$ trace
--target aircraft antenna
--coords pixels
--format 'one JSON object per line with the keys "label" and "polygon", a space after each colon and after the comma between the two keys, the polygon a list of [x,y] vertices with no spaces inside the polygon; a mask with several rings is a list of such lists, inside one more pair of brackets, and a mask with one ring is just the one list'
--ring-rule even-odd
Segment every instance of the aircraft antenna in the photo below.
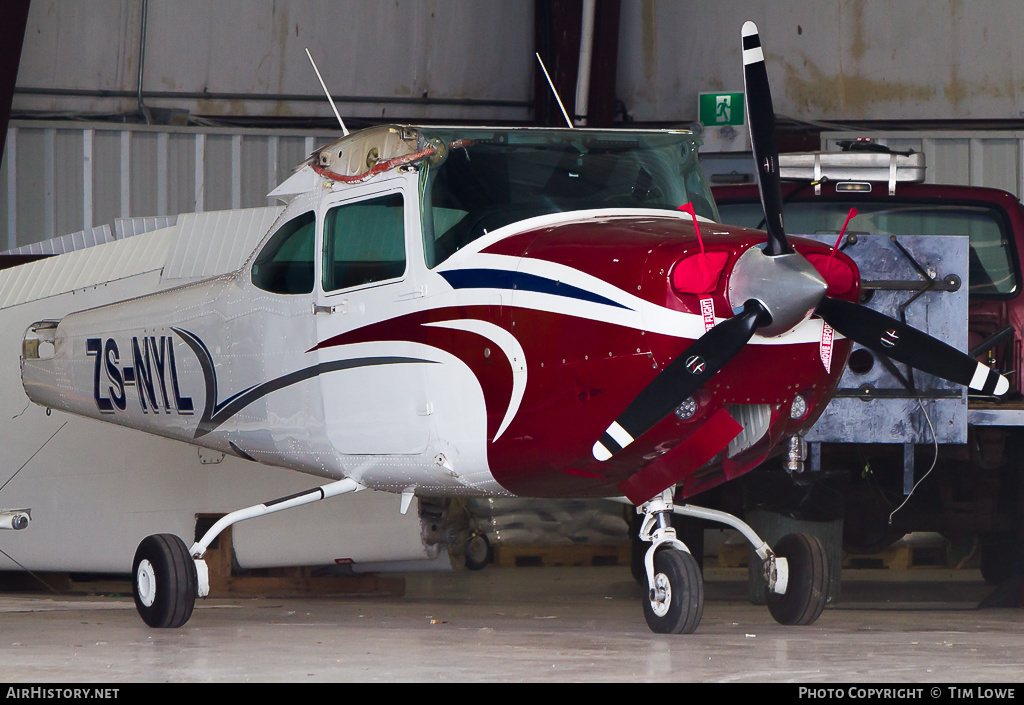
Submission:
{"label": "aircraft antenna", "polygon": [[348,136],[349,132],[346,127],[321,75],[308,48],[305,49],[306,53],[320,83],[340,125],[344,136]]}
{"label": "aircraft antenna", "polygon": [[574,127],[570,119],[551,78],[538,51],[535,55],[539,63],[560,108],[567,124],[570,129]]}

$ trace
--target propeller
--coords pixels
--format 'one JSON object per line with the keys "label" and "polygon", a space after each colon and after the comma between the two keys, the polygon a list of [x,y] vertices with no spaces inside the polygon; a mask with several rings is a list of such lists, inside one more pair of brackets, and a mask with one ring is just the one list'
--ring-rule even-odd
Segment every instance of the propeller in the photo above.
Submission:
{"label": "propeller", "polygon": [[739,314],[723,321],[705,333],[649,383],[609,427],[593,447],[593,455],[598,460],[606,460],[627,446],[674,410],[726,364],[745,346],[759,326],[768,320],[767,312],[759,302],[750,299]]}
{"label": "propeller", "polygon": [[776,142],[776,123],[769,82],[758,30],[754,22],[746,21],[742,28],[742,51],[744,70],[745,104],[754,158],[758,176],[757,182],[765,218],[765,227],[769,237],[764,254],[775,256],[791,252],[784,229],[780,178],[778,168],[778,152]]}
{"label": "propeller", "polygon": [[766,336],[782,335],[815,313],[844,336],[869,349],[927,373],[963,385],[982,393],[1002,395],[1010,389],[1007,378],[957,349],[895,319],[861,305],[826,296],[827,284],[811,263],[789,245],[784,227],[773,104],[762,47],[756,25],[748,20],[741,29],[747,114],[767,235],[765,248],[751,247],[737,261],[730,276],[728,299],[740,312],[710,329],[651,381],[605,431],[593,447],[593,456],[600,461],[608,460],[661,421],[736,356],[757,331]]}
{"label": "propeller", "polygon": [[827,323],[846,337],[869,349],[927,373],[962,385],[985,394],[1003,395],[1009,390],[1009,382],[1006,377],[953,347],[895,319],[863,306],[825,296],[815,310]]}

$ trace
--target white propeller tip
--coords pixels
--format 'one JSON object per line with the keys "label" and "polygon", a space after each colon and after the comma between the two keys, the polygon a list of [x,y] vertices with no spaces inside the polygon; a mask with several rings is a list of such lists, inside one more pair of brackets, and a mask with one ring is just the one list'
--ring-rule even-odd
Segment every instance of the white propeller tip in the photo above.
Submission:
{"label": "white propeller tip", "polygon": [[[985,393],[990,393],[999,396],[1006,394],[1009,389],[1009,381],[1006,376],[997,373],[982,363],[978,363],[972,379],[968,385],[972,389]],[[991,382],[992,377],[996,377],[994,387],[991,392],[985,392],[986,388]]]}
{"label": "white propeller tip", "polygon": [[744,67],[754,64],[765,62],[757,27],[753,22],[748,21],[743,25],[742,32],[742,55]]}
{"label": "white propeller tip", "polygon": [[1007,393],[1009,389],[1009,380],[1004,376],[1000,375],[995,387],[994,394],[998,396],[1001,396]]}

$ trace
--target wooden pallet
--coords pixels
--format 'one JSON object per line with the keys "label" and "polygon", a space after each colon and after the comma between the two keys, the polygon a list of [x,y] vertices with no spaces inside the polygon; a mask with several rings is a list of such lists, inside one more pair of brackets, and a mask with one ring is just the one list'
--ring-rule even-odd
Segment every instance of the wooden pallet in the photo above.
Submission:
{"label": "wooden pallet", "polygon": [[336,577],[313,575],[313,569],[308,567],[277,568],[254,570],[236,574],[232,564],[233,552],[230,526],[218,536],[215,544],[211,545],[204,557],[209,570],[210,580],[210,597],[249,596],[281,597],[339,595],[376,595],[403,596],[405,592],[405,579],[398,577],[381,577],[373,574]]}
{"label": "wooden pallet", "polygon": [[747,567],[749,560],[749,555],[750,549],[748,544],[723,544],[718,547],[718,567],[725,568]]}
{"label": "wooden pallet", "polygon": [[[947,567],[947,544],[942,540],[902,541],[881,552],[874,554],[855,554],[843,552],[842,567],[846,569],[857,569],[880,568],[898,570],[916,568]],[[724,544],[718,548],[718,566],[724,568],[744,567],[748,565],[750,549],[746,544]]]}
{"label": "wooden pallet", "polygon": [[493,545],[494,565],[504,567],[544,567],[567,566],[607,566],[630,565],[630,544],[596,546],[592,545],[520,546],[497,543]]}
{"label": "wooden pallet", "polygon": [[[210,597],[284,597],[340,595],[371,595],[404,596],[406,584],[404,578],[378,575],[326,576],[314,575],[314,569],[307,567],[263,569],[235,573],[233,569],[233,553],[230,527],[222,532],[204,556],[209,571],[210,583]],[[27,591],[38,592],[52,590],[59,594],[118,595],[131,595],[133,590],[130,576],[91,575],[57,572],[37,573],[33,576],[23,572],[0,573],[0,591]]]}
{"label": "wooden pallet", "polygon": [[[403,596],[405,591],[405,581],[401,578],[366,575],[338,577],[313,576],[308,568],[294,569],[270,569],[239,576],[211,576],[210,597],[281,597],[347,595]],[[132,596],[131,579],[49,572],[37,574],[43,582],[22,574],[0,581],[0,592],[44,592],[50,589],[60,594]]]}
{"label": "wooden pallet", "polygon": [[947,544],[944,540],[911,541],[903,540],[880,552],[872,555],[843,553],[843,569],[883,568],[893,570],[902,570],[914,568],[948,567]]}

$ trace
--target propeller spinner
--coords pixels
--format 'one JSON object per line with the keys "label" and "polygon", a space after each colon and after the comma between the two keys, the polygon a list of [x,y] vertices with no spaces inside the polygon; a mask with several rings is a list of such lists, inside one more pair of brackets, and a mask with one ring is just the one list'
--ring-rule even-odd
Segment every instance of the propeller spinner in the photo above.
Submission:
{"label": "propeller spinner", "polygon": [[773,103],[759,34],[755,24],[748,21],[741,28],[747,115],[767,235],[765,247],[751,247],[737,261],[730,278],[729,301],[740,312],[705,333],[649,383],[609,427],[593,447],[594,458],[606,461],[653,427],[733,359],[757,332],[768,337],[782,335],[815,314],[844,336],[873,351],[925,372],[985,394],[1003,395],[1010,389],[1007,378],[958,350],[895,319],[868,308],[826,295],[827,284],[814,267],[790,246],[784,228]]}

